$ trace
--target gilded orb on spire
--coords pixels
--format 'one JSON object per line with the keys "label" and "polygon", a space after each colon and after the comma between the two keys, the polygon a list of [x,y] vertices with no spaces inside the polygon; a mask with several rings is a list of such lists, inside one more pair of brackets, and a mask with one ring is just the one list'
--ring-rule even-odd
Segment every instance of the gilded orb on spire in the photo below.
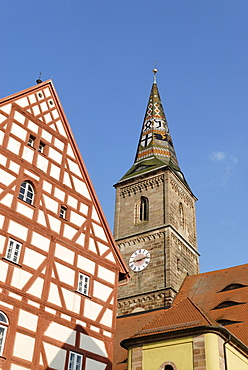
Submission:
{"label": "gilded orb on spire", "polygon": [[159,71],[155,68],[153,69],[154,77],[154,83],[156,83],[156,73]]}

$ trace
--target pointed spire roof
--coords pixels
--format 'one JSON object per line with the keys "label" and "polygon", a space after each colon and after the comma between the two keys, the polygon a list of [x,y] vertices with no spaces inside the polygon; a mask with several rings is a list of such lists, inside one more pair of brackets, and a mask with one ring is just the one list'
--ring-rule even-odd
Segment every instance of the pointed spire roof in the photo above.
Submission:
{"label": "pointed spire roof", "polygon": [[148,172],[157,168],[167,166],[171,168],[180,178],[189,189],[189,187],[180,169],[173,144],[168,125],[159,93],[156,78],[157,69],[153,69],[154,79],[145,115],[142,128],[134,163],[130,170],[124,175],[121,181],[138,175],[141,173]]}

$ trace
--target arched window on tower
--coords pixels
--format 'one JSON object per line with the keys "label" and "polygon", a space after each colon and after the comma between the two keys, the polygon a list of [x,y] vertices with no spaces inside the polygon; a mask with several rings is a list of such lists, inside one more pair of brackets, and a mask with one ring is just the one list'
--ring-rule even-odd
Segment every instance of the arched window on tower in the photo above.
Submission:
{"label": "arched window on tower", "polygon": [[1,311],[0,312],[0,356],[2,356],[4,347],[4,345],[6,337],[8,325],[9,323],[6,315]]}
{"label": "arched window on tower", "polygon": [[179,206],[179,213],[180,223],[180,227],[185,228],[185,222],[184,211],[182,203],[180,203]]}
{"label": "arched window on tower", "polygon": [[149,219],[149,203],[148,198],[142,196],[138,201],[135,206],[135,223],[139,223],[144,221],[148,221]]}
{"label": "arched window on tower", "polygon": [[21,185],[19,195],[19,199],[20,199],[31,205],[33,204],[34,198],[34,189],[32,184],[28,181],[23,181]]}

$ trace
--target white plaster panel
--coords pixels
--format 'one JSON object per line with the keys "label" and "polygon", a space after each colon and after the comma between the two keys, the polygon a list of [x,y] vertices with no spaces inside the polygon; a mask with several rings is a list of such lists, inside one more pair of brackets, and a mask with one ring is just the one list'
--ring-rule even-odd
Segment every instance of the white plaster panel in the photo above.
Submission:
{"label": "white plaster panel", "polygon": [[107,331],[103,331],[103,335],[104,335],[111,338],[112,337],[112,333]]}
{"label": "white plaster panel", "polygon": [[61,306],[61,302],[59,294],[57,285],[56,285],[52,283],[50,283],[50,287],[49,292],[48,301],[57,305]]}
{"label": "white plaster panel", "polygon": [[54,189],[54,196],[60,200],[62,202],[64,202],[65,198],[65,192],[56,187]]}
{"label": "white plaster panel", "polygon": [[0,260],[0,281],[5,282],[7,274],[8,268],[8,263],[4,262],[5,261]]}
{"label": "white plaster panel", "polygon": [[74,173],[80,177],[82,176],[81,172],[79,168],[78,164],[73,161],[69,159],[68,158],[69,169]]}
{"label": "white plaster panel", "polygon": [[39,210],[38,215],[37,222],[46,227],[47,227],[47,224],[45,216],[43,211]]}
{"label": "white plaster panel", "polygon": [[1,199],[0,203],[1,203],[9,207],[11,207],[12,201],[13,199],[13,195],[11,194],[7,194]]}
{"label": "white plaster panel", "polygon": [[116,261],[112,252],[109,252],[106,256],[105,258],[112,262],[116,263]]}
{"label": "white plaster panel", "polygon": [[72,292],[64,288],[62,288],[63,294],[65,301],[67,309],[74,312],[79,314],[80,311],[81,297],[79,294]]}
{"label": "white plaster panel", "polygon": [[37,247],[43,250],[48,251],[50,244],[50,240],[47,238],[35,232],[33,232],[32,239],[32,244]]}
{"label": "white plaster panel", "polygon": [[40,102],[40,107],[43,113],[44,112],[48,110],[48,108],[47,103],[45,101],[41,103]]}
{"label": "white plaster panel", "polygon": [[42,129],[42,138],[50,143],[51,143],[52,137],[52,136],[49,132],[44,129]]}
{"label": "white plaster panel", "polygon": [[48,162],[48,161],[45,157],[40,154],[38,154],[37,161],[37,167],[42,170],[42,171],[47,172]]}
{"label": "white plaster panel", "polygon": [[16,123],[12,123],[12,126],[11,131],[14,135],[18,137],[24,141],[26,140],[27,132],[26,130],[21,127],[17,124]]}
{"label": "white plaster panel", "polygon": [[30,103],[32,104],[36,102],[36,98],[34,94],[30,94],[29,97]]}
{"label": "white plaster panel", "polygon": [[16,178],[16,176],[14,176],[9,173],[8,172],[1,169],[0,170],[0,179],[1,183],[2,183],[7,186],[11,184]]}
{"label": "white plaster panel", "polygon": [[18,365],[12,364],[10,369],[13,370],[29,370],[29,368],[23,367]]}
{"label": "white plaster panel", "polygon": [[106,309],[106,310],[100,322],[102,322],[100,323],[111,328],[113,323],[113,311],[109,309]]}
{"label": "white plaster panel", "polygon": [[54,118],[55,119],[59,117],[58,111],[56,109],[52,111],[52,114]]}
{"label": "white plaster panel", "polygon": [[94,239],[90,238],[89,241],[89,250],[90,250],[95,253],[97,254],[98,253],[96,248]]}
{"label": "white plaster panel", "polygon": [[0,130],[0,143],[2,146],[4,136],[4,132]]}
{"label": "white plaster panel", "polygon": [[100,255],[103,255],[109,248],[109,247],[99,242],[98,241],[98,246],[100,253]]}
{"label": "white plaster panel", "polygon": [[77,243],[84,247],[85,236],[82,232],[77,239],[76,242]]}
{"label": "white plaster panel", "polygon": [[62,159],[62,157],[61,153],[60,153],[56,150],[51,147],[49,149],[49,157],[56,161],[56,162],[61,163]]}
{"label": "white plaster panel", "polygon": [[88,206],[86,204],[80,203],[80,212],[86,215],[87,215],[88,211]]}
{"label": "white plaster panel", "polygon": [[56,244],[55,253],[55,257],[56,257],[65,261],[68,263],[73,264],[74,260],[75,253],[69,249],[57,243]]}
{"label": "white plaster panel", "polygon": [[54,216],[48,215],[48,217],[51,229],[56,232],[59,233],[60,233],[61,221],[61,219],[53,217]]}
{"label": "white plaster panel", "polygon": [[76,229],[66,224],[64,226],[63,236],[67,238],[68,239],[72,239],[76,233],[77,231]]}
{"label": "white plaster panel", "polygon": [[16,267],[14,267],[13,276],[12,274],[12,279],[11,283],[13,287],[14,286],[19,289],[22,289],[24,286],[32,276],[32,274],[20,268]]}
{"label": "white plaster panel", "polygon": [[50,128],[51,128],[55,131],[57,131],[56,127],[53,122],[50,126]]}
{"label": "white plaster panel", "polygon": [[13,310],[13,305],[8,304],[5,302],[1,301],[0,304],[0,305],[8,308]]}
{"label": "white plaster panel", "polygon": [[16,102],[19,106],[24,107],[29,105],[27,97],[23,97],[23,98],[17,100]]}
{"label": "white plaster panel", "polygon": [[90,330],[92,330],[99,333],[100,332],[100,328],[92,325],[90,325]]}
{"label": "white plaster panel", "polygon": [[28,123],[28,127],[29,129],[37,134],[38,132],[38,130],[39,126],[33,122],[29,120]]}
{"label": "white plaster panel", "polygon": [[76,322],[77,324],[83,326],[81,327],[86,327],[86,323],[79,320],[76,320]]}
{"label": "white plaster panel", "polygon": [[48,113],[44,115],[45,122],[48,123],[52,121],[52,117],[50,113]]}
{"label": "white plaster panel", "polygon": [[22,240],[26,240],[27,236],[28,228],[25,227],[11,220],[10,219],[8,230],[9,233],[11,234],[22,238]]}
{"label": "white plaster panel", "polygon": [[67,320],[67,321],[71,321],[71,316],[61,313],[61,318]]}
{"label": "white plaster panel", "polygon": [[43,190],[49,193],[51,193],[52,188],[52,184],[51,184],[48,182],[44,180],[43,181]]}
{"label": "white plaster panel", "polygon": [[65,362],[67,353],[67,352],[68,351],[63,349],[47,343],[43,342],[47,359],[49,368],[50,367],[59,370],[63,370],[65,366]]}
{"label": "white plaster panel", "polygon": [[22,158],[26,160],[27,162],[32,163],[34,154],[34,150],[28,147],[29,146],[24,146],[23,149]]}
{"label": "white plaster panel", "polygon": [[36,105],[32,107],[34,115],[36,116],[40,114],[40,110],[38,105]]}
{"label": "white plaster panel", "polygon": [[78,255],[77,267],[82,270],[91,274],[94,275],[95,269],[95,262],[91,261],[91,260],[80,255]]}
{"label": "white plaster panel", "polygon": [[24,359],[28,361],[31,361],[32,359],[35,341],[35,338],[33,338],[27,335],[22,334],[17,332],[15,338],[13,355],[20,358]]}
{"label": "white plaster panel", "polygon": [[44,194],[43,196],[46,208],[54,212],[55,213],[59,212],[58,211],[58,202],[53,199],[50,197]]}
{"label": "white plaster panel", "polygon": [[58,127],[58,132],[63,136],[67,137],[67,136],[64,129],[62,122],[59,120],[56,122],[57,129]]}
{"label": "white plaster panel", "polygon": [[1,111],[2,109],[5,113],[9,114],[11,110],[11,104],[8,104],[4,106],[1,106]]}
{"label": "white plaster panel", "polygon": [[116,275],[115,272],[112,271],[107,269],[106,268],[99,265],[98,268],[98,277],[109,282],[113,284],[115,284],[115,279]]}
{"label": "white plaster panel", "polygon": [[42,278],[38,277],[34,282],[30,288],[30,289],[26,292],[31,294],[38,298],[41,298],[43,286],[44,280]]}
{"label": "white plaster panel", "polygon": [[40,308],[40,304],[31,300],[28,300],[28,304],[35,306],[35,307]]}
{"label": "white plaster panel", "polygon": [[12,161],[10,161],[9,168],[9,169],[18,175],[20,167],[18,164]]}
{"label": "white plaster panel", "polygon": [[59,277],[60,281],[64,282],[69,285],[74,286],[75,272],[74,270],[63,265],[57,262],[55,262],[55,263]]}
{"label": "white plaster panel", "polygon": [[97,212],[94,206],[93,207],[92,212],[92,216],[91,216],[93,220],[100,222]]}
{"label": "white plaster panel", "polygon": [[70,214],[70,222],[71,222],[76,225],[79,226],[83,226],[81,225],[85,222],[86,218],[73,211],[71,211]]}
{"label": "white plaster panel", "polygon": [[45,306],[45,311],[46,311],[50,313],[55,316],[56,316],[56,310],[53,309],[49,307]]}
{"label": "white plaster panel", "polygon": [[51,96],[51,94],[49,88],[45,88],[44,91],[45,96],[47,97]]}
{"label": "white plaster panel", "polygon": [[15,111],[14,115],[14,119],[18,121],[19,123],[24,124],[25,120],[25,116],[17,111]]}
{"label": "white plaster panel", "polygon": [[74,208],[77,209],[77,203],[78,203],[77,199],[76,199],[73,197],[69,195],[68,198],[67,202],[68,204],[69,205]]}
{"label": "white plaster panel", "polygon": [[95,281],[94,282],[93,291],[93,295],[98,298],[104,301],[108,301],[107,300],[112,292],[113,289],[99,282]]}
{"label": "white plaster panel", "polygon": [[[5,236],[1,235],[0,236],[0,253],[3,253],[4,246],[6,238]],[[0,222],[2,217],[3,217],[1,214],[0,218]],[[2,227],[2,225],[0,225],[0,230]]]}
{"label": "white plaster panel", "polygon": [[6,166],[7,159],[4,155],[0,154],[0,164],[4,166]]}
{"label": "white plaster panel", "polygon": [[38,181],[40,180],[39,176],[35,175],[34,173],[30,171],[25,169],[24,173],[25,171],[25,175],[26,174],[31,177]]}
{"label": "white plaster panel", "polygon": [[88,199],[92,199],[91,198],[86,185],[85,183],[74,176],[72,176],[75,188],[77,192],[78,192]]}
{"label": "white plaster panel", "polygon": [[2,123],[5,119],[6,121],[7,117],[1,114],[0,115],[0,123]]}
{"label": "white plaster panel", "polygon": [[33,216],[34,210],[31,208],[27,206],[23,203],[19,201],[18,200],[17,207],[17,212],[22,214],[22,215],[27,217],[31,219],[33,218]]}
{"label": "white plaster panel", "polygon": [[84,309],[84,316],[92,320],[96,320],[96,319],[100,312],[103,308],[103,306],[90,300],[91,299],[87,299],[85,300]]}
{"label": "white plaster panel", "polygon": [[52,322],[47,329],[44,334],[44,335],[57,340],[63,343],[66,343],[74,346],[75,344],[76,333],[74,330],[67,327],[63,325],[57,324],[59,323]]}
{"label": "white plaster panel", "polygon": [[25,250],[23,262],[23,264],[32,267],[33,269],[37,269],[45,259],[45,256],[33,250],[26,247]]}
{"label": "white plaster panel", "polygon": [[51,164],[50,175],[51,176],[56,179],[59,180],[60,172],[60,167],[57,166],[53,164]]}
{"label": "white plaster panel", "polygon": [[93,228],[96,236],[101,239],[105,241],[107,241],[107,239],[104,231],[102,227],[103,226],[96,225],[98,224],[93,223]]}
{"label": "white plaster panel", "polygon": [[54,146],[58,148],[59,150],[63,151],[64,147],[64,143],[58,139],[56,137],[54,140]]}
{"label": "white plaster panel", "polygon": [[38,319],[38,316],[37,316],[26,311],[20,309],[19,312],[18,325],[26,328],[32,331],[36,332]]}
{"label": "white plaster panel", "polygon": [[68,144],[67,149],[67,155],[72,156],[70,157],[75,158],[72,148],[70,144]]}
{"label": "white plaster panel", "polygon": [[20,146],[21,145],[20,142],[11,137],[9,137],[8,146],[7,144],[7,149],[11,151],[12,152],[17,155],[19,154]]}
{"label": "white plaster panel", "polygon": [[72,187],[69,175],[65,170],[64,174],[63,181],[64,184],[71,188]]}
{"label": "white plaster panel", "polygon": [[101,363],[95,360],[88,358],[86,358],[86,369],[84,370],[102,370],[106,369],[107,365],[103,363]]}
{"label": "white plaster panel", "polygon": [[97,354],[101,356],[107,357],[107,353],[104,342],[98,339],[88,335],[81,333],[80,334],[80,347],[85,350],[89,351],[89,352]]}

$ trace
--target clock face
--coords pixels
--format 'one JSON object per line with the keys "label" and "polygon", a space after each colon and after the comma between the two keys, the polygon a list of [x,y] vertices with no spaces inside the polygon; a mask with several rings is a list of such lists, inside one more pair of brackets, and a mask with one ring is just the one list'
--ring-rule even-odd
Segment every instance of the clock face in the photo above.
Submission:
{"label": "clock face", "polygon": [[132,254],[129,260],[129,265],[131,269],[135,272],[137,272],[141,271],[146,268],[150,260],[150,253],[145,249],[138,249]]}

